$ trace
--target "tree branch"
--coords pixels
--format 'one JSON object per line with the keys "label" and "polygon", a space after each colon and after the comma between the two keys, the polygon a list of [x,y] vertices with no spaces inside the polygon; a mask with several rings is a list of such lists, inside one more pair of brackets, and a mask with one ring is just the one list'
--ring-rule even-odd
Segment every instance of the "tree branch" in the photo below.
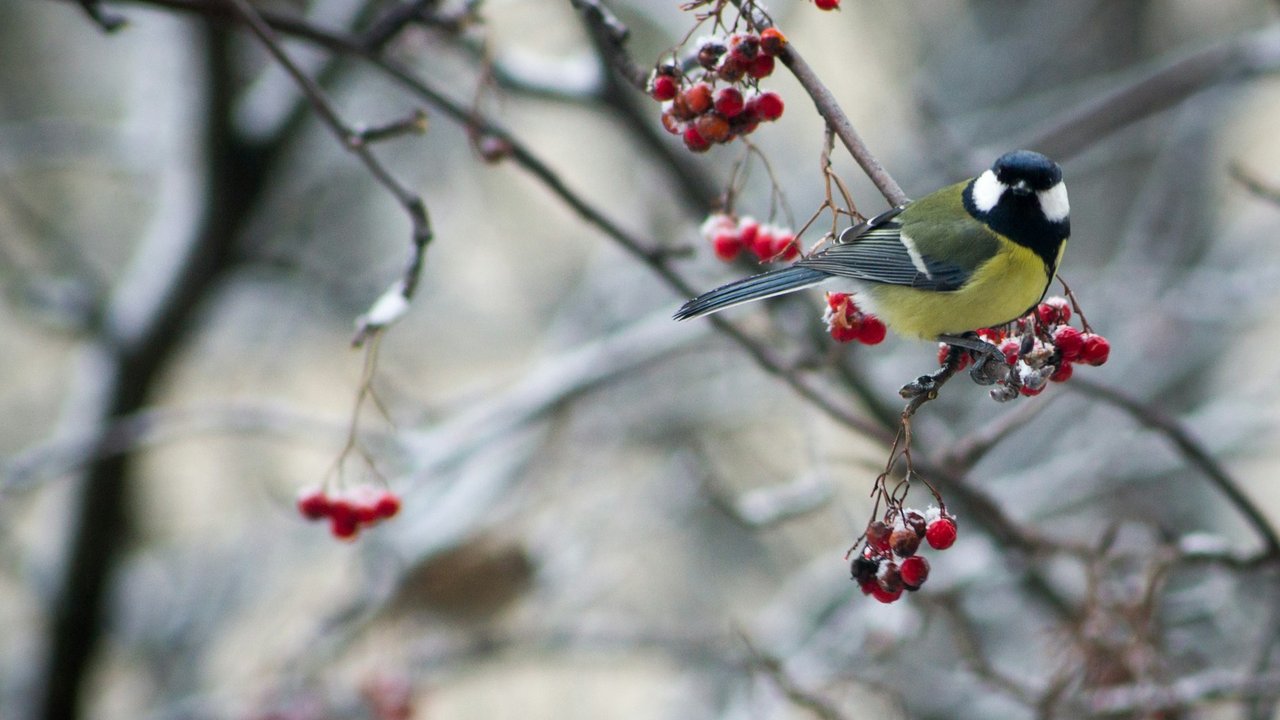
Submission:
{"label": "tree branch", "polygon": [[1123,411],[1140,424],[1163,435],[1192,466],[1200,470],[1208,479],[1246,519],[1264,543],[1264,558],[1269,561],[1280,561],[1280,538],[1260,508],[1240,489],[1239,485],[1183,425],[1154,407],[1114,389],[1083,378],[1076,378],[1069,384],[1072,389],[1085,395],[1104,402]]}

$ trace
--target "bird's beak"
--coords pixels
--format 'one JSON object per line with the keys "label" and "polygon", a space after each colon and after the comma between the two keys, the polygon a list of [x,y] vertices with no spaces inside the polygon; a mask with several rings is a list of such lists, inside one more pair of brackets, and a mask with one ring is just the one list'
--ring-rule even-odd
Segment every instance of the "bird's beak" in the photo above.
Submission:
{"label": "bird's beak", "polygon": [[1013,193],[1020,196],[1026,196],[1032,194],[1032,190],[1025,180],[1020,180],[1010,188]]}

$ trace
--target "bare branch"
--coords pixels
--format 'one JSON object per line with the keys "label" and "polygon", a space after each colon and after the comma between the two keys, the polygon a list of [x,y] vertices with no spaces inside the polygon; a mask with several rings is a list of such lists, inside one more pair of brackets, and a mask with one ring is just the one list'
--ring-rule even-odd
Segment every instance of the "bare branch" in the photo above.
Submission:
{"label": "bare branch", "polygon": [[[371,151],[362,134],[344,122],[323,91],[285,52],[274,29],[246,0],[225,0],[236,15],[258,38],[280,66],[286,70],[304,93],[318,116],[347,150],[359,158],[373,177],[393,195],[409,215],[412,225],[412,252],[410,261],[401,279],[391,286],[406,305],[414,295],[425,256],[425,251],[433,236],[425,204],[420,197],[400,182]],[[385,327],[398,318],[399,314],[382,316],[371,311],[360,319],[353,344],[358,346],[371,334]]]}
{"label": "bare branch", "polygon": [[1152,406],[1112,388],[1081,378],[1069,384],[1073,389],[1085,395],[1105,402],[1123,411],[1140,424],[1163,435],[1191,465],[1200,470],[1209,480],[1246,519],[1263,541],[1265,557],[1271,561],[1280,560],[1280,538],[1260,508],[1241,489],[1237,482],[1188,431],[1182,424]]}
{"label": "bare branch", "polygon": [[1199,674],[1186,676],[1168,684],[1142,683],[1104,688],[1087,692],[1082,697],[1084,707],[1094,715],[1108,717],[1137,712],[1147,715],[1186,708],[1214,700],[1274,697],[1280,687],[1280,672],[1257,675],[1246,675],[1220,670],[1210,670]]}
{"label": "bare branch", "polygon": [[1280,205],[1280,188],[1266,183],[1244,167],[1240,162],[1232,162],[1228,169],[1230,176],[1248,190],[1252,194],[1273,204]]}
{"label": "bare branch", "polygon": [[1171,61],[1130,82],[1108,92],[1091,98],[1075,108],[1057,114],[1049,124],[1034,131],[1018,143],[1024,147],[1033,147],[1053,157],[1066,158],[1097,142],[1099,138],[1135,122],[1169,108],[1206,89],[1226,81],[1236,80],[1280,69],[1280,26],[1271,26],[1253,34],[1232,39]]}

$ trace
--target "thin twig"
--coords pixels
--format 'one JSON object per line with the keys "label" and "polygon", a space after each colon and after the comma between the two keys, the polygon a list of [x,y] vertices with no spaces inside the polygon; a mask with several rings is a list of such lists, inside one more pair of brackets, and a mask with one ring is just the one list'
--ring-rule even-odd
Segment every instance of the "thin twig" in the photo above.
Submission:
{"label": "thin twig", "polygon": [[[340,116],[321,88],[285,52],[274,29],[254,8],[247,0],[224,0],[240,20],[251,30],[281,67],[287,71],[307,98],[318,116],[336,137],[344,148],[358,157],[372,176],[395,197],[409,216],[412,224],[412,251],[410,260],[402,277],[392,288],[406,303],[413,297],[420,276],[426,248],[433,236],[425,204],[420,197],[405,186],[385,167],[368,146],[360,132],[348,125]],[[397,317],[392,317],[387,321],[370,313],[361,324],[353,343],[359,345],[371,334],[379,330]]]}
{"label": "thin twig", "polygon": [[830,700],[800,686],[786,671],[781,660],[756,648],[745,632],[739,630],[738,634],[748,653],[750,665],[769,676],[791,703],[810,712],[822,720],[846,720],[846,716]]}
{"label": "thin twig", "polygon": [[110,33],[119,30],[127,24],[127,20],[122,16],[107,12],[102,9],[99,0],[76,0],[87,16],[103,30]]}
{"label": "thin twig", "polygon": [[1239,161],[1230,163],[1228,170],[1230,176],[1254,195],[1275,204],[1280,206],[1280,187],[1268,184],[1264,182],[1250,171],[1246,170]]}
{"label": "thin twig", "polygon": [[[892,207],[909,202],[909,198],[880,162],[871,152],[831,92],[795,47],[793,43],[788,43],[778,57],[790,70],[814,102],[817,110],[867,176]],[[743,11],[751,13],[751,22],[759,31],[773,26],[772,22],[752,5],[739,4]]]}

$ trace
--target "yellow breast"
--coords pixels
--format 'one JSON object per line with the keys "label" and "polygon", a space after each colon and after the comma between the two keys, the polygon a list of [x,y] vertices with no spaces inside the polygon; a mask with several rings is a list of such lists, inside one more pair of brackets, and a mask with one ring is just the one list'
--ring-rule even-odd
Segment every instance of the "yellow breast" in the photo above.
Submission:
{"label": "yellow breast", "polygon": [[1000,325],[1017,318],[1041,300],[1052,278],[1047,275],[1045,265],[1041,258],[1029,249],[1006,241],[996,254],[980,266],[961,289],[948,292],[929,291],[894,285],[873,285],[865,289],[870,310],[878,315],[888,326],[901,335],[932,339],[942,335],[956,335],[981,328]]}

